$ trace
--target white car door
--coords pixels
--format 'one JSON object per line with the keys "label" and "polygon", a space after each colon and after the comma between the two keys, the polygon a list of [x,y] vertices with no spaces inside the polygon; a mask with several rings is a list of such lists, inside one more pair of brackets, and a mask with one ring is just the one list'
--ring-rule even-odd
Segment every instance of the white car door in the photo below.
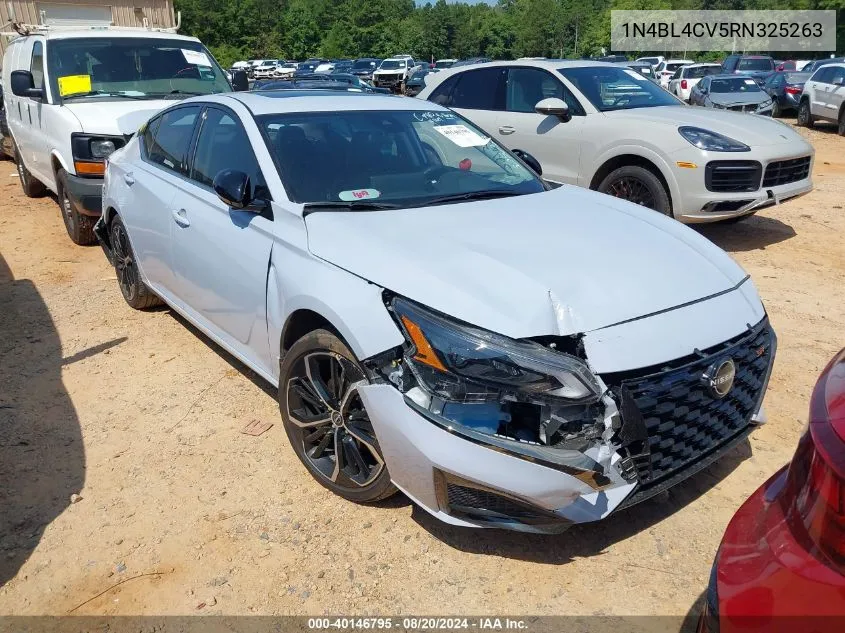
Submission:
{"label": "white car door", "polygon": [[197,119],[201,111],[200,106],[185,106],[169,110],[149,121],[139,139],[139,158],[125,163],[117,162],[110,174],[124,181],[127,200],[122,203],[121,216],[132,238],[132,247],[147,278],[157,291],[170,295],[179,294],[174,282],[170,244],[170,233],[173,220],[173,201],[177,190],[187,182],[188,168],[188,155]]}
{"label": "white car door", "polygon": [[845,67],[834,66],[830,78],[830,82],[825,88],[825,100],[827,112],[827,118],[838,122],[840,112],[842,105],[845,100]]}
{"label": "white car door", "polygon": [[269,199],[264,180],[248,136],[236,114],[223,106],[214,105],[207,108],[203,113],[196,142],[190,182],[179,188],[172,203],[171,248],[177,293],[191,314],[243,356],[268,369],[272,366],[267,338],[266,307],[267,272],[273,241],[273,219],[252,211],[231,208],[218,197],[212,187],[215,176],[223,170],[236,170],[247,174],[256,197]]}
{"label": "white car door", "polygon": [[[804,90],[808,92],[809,97],[811,114],[820,117],[827,117],[827,89],[830,87],[829,80],[832,76],[834,68],[830,66],[823,66],[816,71],[807,83]],[[810,90],[805,89],[810,88]]]}
{"label": "white car door", "polygon": [[[584,109],[568,88],[549,71],[534,67],[508,67],[505,79],[505,109],[499,114],[496,129],[498,139],[510,149],[521,149],[533,155],[541,163],[544,178],[558,183],[581,184],[579,180],[581,147],[586,118]],[[546,98],[557,98],[567,102],[572,117],[567,123],[557,117],[538,114],[535,110],[536,103]]]}

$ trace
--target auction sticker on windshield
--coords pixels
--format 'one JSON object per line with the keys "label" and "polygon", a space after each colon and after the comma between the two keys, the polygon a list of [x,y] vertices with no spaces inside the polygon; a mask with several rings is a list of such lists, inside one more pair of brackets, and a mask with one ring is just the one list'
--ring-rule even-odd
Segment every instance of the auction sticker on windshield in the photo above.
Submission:
{"label": "auction sticker on windshield", "polygon": [[212,65],[207,55],[201,51],[195,51],[187,49],[180,49],[186,61],[191,64],[199,66],[206,66],[211,67]]}
{"label": "auction sticker on windshield", "polygon": [[473,147],[484,146],[489,142],[489,138],[485,138],[463,125],[445,125],[441,126],[434,126],[433,129],[450,140],[457,145],[461,147]]}
{"label": "auction sticker on windshield", "polygon": [[59,96],[64,96],[72,94],[87,93],[92,90],[91,78],[90,75],[75,75],[71,76],[58,77]]}
{"label": "auction sticker on windshield", "polygon": [[372,199],[380,197],[380,191],[373,189],[358,189],[356,190],[351,190],[343,191],[338,194],[339,199],[343,201],[350,201]]}

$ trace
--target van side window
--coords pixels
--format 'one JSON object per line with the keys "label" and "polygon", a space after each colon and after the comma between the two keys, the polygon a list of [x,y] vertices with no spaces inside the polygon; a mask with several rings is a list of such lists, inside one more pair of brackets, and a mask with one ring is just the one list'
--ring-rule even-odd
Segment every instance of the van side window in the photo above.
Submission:
{"label": "van side window", "polygon": [[44,88],[44,67],[43,44],[40,40],[36,40],[33,45],[30,69],[30,71],[33,77],[33,84],[35,88]]}

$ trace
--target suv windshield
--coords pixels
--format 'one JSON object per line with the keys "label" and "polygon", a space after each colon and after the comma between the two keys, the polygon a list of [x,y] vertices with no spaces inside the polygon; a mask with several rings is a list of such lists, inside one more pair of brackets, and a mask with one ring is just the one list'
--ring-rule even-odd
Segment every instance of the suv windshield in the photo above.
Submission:
{"label": "suv windshield", "polygon": [[539,192],[545,189],[540,179],[509,152],[461,117],[448,111],[349,111],[273,114],[256,117],[291,200],[336,208],[372,205],[394,208],[421,206],[460,199],[501,197]]}
{"label": "suv windshield", "polygon": [[576,68],[562,68],[557,71],[574,85],[590,102],[598,110],[602,112],[660,106],[681,106],[680,102],[663,89],[645,77],[633,70],[604,66],[591,66]]}
{"label": "suv windshield", "polygon": [[711,80],[710,89],[710,93],[741,93],[760,92],[761,90],[757,83],[753,79],[738,77],[736,78],[728,78]]}
{"label": "suv windshield", "polygon": [[738,71],[769,71],[774,69],[773,59],[767,58],[744,58],[739,61],[737,68]]}
{"label": "suv windshield", "polygon": [[385,60],[380,64],[379,70],[389,70],[396,69],[405,68],[406,64],[406,60]]}
{"label": "suv windshield", "polygon": [[352,66],[352,70],[366,70],[377,67],[377,60],[359,60],[354,62]]}
{"label": "suv windshield", "polygon": [[217,63],[201,43],[186,40],[151,38],[97,37],[47,40],[47,63],[53,94],[66,98],[158,98],[172,94],[196,94],[200,95],[232,91],[231,87]]}

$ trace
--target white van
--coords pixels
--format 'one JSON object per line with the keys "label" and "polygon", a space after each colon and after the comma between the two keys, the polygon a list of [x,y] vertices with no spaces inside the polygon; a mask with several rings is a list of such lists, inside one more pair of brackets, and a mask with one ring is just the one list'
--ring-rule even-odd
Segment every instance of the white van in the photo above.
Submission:
{"label": "white van", "polygon": [[[48,189],[57,195],[66,229],[76,244],[92,244],[96,241],[93,228],[100,213],[105,160],[116,149],[123,146],[136,130],[158,110],[188,96],[232,91],[232,86],[215,60],[198,39],[179,35],[174,32],[134,28],[64,28],[45,26],[20,27],[22,34],[10,42],[3,60],[3,84],[9,129],[13,140],[18,173],[25,194],[30,197],[40,196]],[[173,162],[187,159],[182,156],[171,156]]]}

